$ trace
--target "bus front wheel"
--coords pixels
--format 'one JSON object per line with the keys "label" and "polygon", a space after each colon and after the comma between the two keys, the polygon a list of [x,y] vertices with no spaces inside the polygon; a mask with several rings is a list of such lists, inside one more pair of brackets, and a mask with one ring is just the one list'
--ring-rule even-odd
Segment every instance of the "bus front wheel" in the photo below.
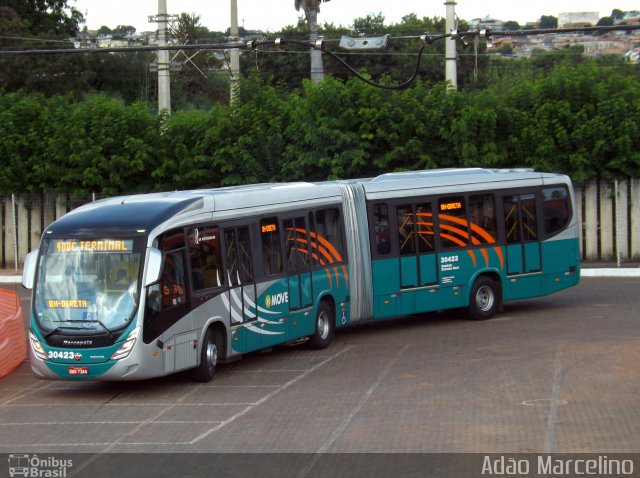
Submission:
{"label": "bus front wheel", "polygon": [[333,337],[334,329],[334,315],[331,307],[327,301],[322,301],[319,305],[316,316],[315,327],[315,333],[309,338],[308,346],[313,349],[324,349],[329,345]]}
{"label": "bus front wheel", "polygon": [[218,359],[218,347],[216,343],[214,331],[210,328],[206,332],[203,342],[200,357],[200,364],[194,369],[193,376],[194,380],[201,382],[208,382],[213,378]]}
{"label": "bus front wheel", "polygon": [[499,284],[492,279],[486,276],[480,276],[475,282],[471,292],[469,308],[468,310],[470,318],[477,320],[485,320],[491,318],[499,309],[501,301],[501,296]]}

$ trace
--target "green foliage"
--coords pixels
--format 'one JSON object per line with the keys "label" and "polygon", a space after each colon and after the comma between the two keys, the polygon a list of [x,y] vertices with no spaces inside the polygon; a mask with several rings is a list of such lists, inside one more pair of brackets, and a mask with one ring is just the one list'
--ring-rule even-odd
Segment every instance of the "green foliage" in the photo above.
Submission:
{"label": "green foliage", "polygon": [[47,99],[41,96],[15,93],[1,96],[0,122],[4,132],[0,141],[0,154],[8,159],[3,165],[0,180],[0,191],[27,191],[31,192],[62,191],[82,193],[96,191],[114,194],[123,191],[148,190],[152,185],[148,173],[153,167],[154,149],[157,138],[157,120],[140,102],[126,107],[122,102],[101,96],[91,97],[80,103],[75,103],[70,96],[57,96]]}
{"label": "green foliage", "polygon": [[635,66],[610,60],[576,60],[573,55],[560,55],[523,61],[493,60],[483,75],[488,86],[454,92],[422,80],[405,91],[386,91],[371,87],[354,78],[345,81],[329,76],[319,84],[304,81],[300,90],[289,91],[287,83],[265,80],[256,75],[241,81],[239,98],[231,107],[216,105],[209,108],[177,111],[173,116],[158,116],[141,102],[129,103],[102,95],[87,96],[81,101],[70,95],[46,97],[38,94],[0,93],[0,193],[60,191],[75,193],[117,194],[123,192],[181,189],[276,181],[317,180],[373,176],[383,172],[444,167],[532,167],[536,170],[567,173],[577,182],[597,178],[640,177],[640,83]]}
{"label": "green foliage", "polygon": [[[328,47],[337,53],[357,71],[364,71],[377,81],[386,75],[396,83],[401,83],[408,79],[414,72],[418,58],[417,54],[421,44],[417,38],[392,40],[384,50],[352,51],[341,50],[332,43]],[[444,18],[436,17],[419,17],[412,13],[403,17],[399,23],[386,25],[384,15],[377,13],[354,19],[350,28],[338,27],[326,23],[320,27],[320,34],[327,38],[338,38],[343,35],[351,37],[377,37],[388,34],[393,37],[418,36],[428,32],[432,34],[444,33],[446,22]],[[244,76],[255,72],[265,79],[284,79],[290,89],[300,89],[310,70],[308,49],[303,48],[296,50],[290,48],[285,51],[259,51],[241,55],[241,69]],[[424,52],[418,77],[431,84],[439,83],[444,80],[444,59],[445,43],[440,41],[430,45]],[[458,83],[461,88],[474,87],[477,83],[475,76],[476,68],[483,69],[489,60],[483,55],[476,57],[473,53],[473,44],[466,49],[460,41],[459,52]],[[271,35],[275,37],[308,41],[309,35],[307,23],[301,17],[297,25],[285,27],[282,31]],[[352,73],[340,63],[328,55],[323,55],[324,73],[346,81],[352,77]],[[484,43],[479,46],[478,53],[482,54],[487,47]],[[466,30],[469,26],[464,22],[460,22],[459,29]]]}
{"label": "green foliage", "polygon": [[27,32],[35,36],[52,35],[63,38],[77,34],[79,30],[79,25],[84,19],[82,14],[74,7],[69,4],[68,0],[3,0],[3,7],[7,7],[15,12],[24,22],[24,27]]}
{"label": "green foliage", "polygon": [[[0,7],[0,48],[7,49],[30,48],[72,48],[73,44],[67,40],[78,33],[79,25],[84,18],[79,11],[68,5],[67,0],[5,0]],[[63,55],[47,58],[29,55],[23,55],[12,57],[0,57],[0,84],[6,91],[15,91],[19,90],[43,93],[47,95],[62,94],[68,91],[82,92],[86,90],[87,86],[83,73],[87,67],[86,59],[80,57]]]}
{"label": "green foliage", "polygon": [[550,15],[542,15],[539,22],[541,30],[542,29],[550,29],[557,28],[558,26],[558,18]]}
{"label": "green foliage", "polygon": [[597,22],[597,26],[612,26],[615,24],[614,19],[613,17],[603,17]]}
{"label": "green foliage", "polygon": [[503,29],[507,31],[515,31],[520,30],[520,26],[518,22],[514,20],[510,20],[503,23]]}

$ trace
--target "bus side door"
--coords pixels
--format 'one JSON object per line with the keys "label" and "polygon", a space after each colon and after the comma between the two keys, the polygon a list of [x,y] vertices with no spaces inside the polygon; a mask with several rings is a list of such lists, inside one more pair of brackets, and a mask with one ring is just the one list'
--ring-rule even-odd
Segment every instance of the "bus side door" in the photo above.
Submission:
{"label": "bus side door", "polygon": [[434,305],[429,293],[424,288],[438,283],[433,216],[431,203],[421,203],[410,205],[399,205],[396,210],[400,256],[399,260],[401,297],[399,315],[432,309]]}
{"label": "bus side door", "polygon": [[542,267],[536,203],[536,197],[534,193],[503,196],[502,201],[506,243],[506,267],[510,292],[508,298],[513,299],[540,294],[542,285]]}
{"label": "bus side door", "polygon": [[309,240],[307,219],[303,216],[283,220],[283,228],[285,240],[285,266],[288,278],[289,313],[293,335],[305,336],[313,333],[313,322],[314,318],[312,313],[313,299],[312,280],[311,280]]}
{"label": "bus side door", "polygon": [[247,226],[224,229],[224,252],[226,259],[226,268],[229,284],[229,306],[231,317],[231,325],[241,324],[244,329],[244,350],[249,351],[256,350],[262,347],[261,332],[259,317],[256,301],[256,286],[254,277],[249,230]]}

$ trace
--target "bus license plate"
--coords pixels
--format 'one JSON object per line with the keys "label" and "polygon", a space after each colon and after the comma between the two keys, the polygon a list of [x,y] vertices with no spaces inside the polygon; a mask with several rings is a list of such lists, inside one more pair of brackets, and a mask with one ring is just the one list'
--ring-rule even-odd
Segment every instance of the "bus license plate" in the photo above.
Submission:
{"label": "bus license plate", "polygon": [[89,371],[88,372],[88,367],[84,366],[71,366],[69,367],[68,368],[68,374],[74,376],[88,375]]}

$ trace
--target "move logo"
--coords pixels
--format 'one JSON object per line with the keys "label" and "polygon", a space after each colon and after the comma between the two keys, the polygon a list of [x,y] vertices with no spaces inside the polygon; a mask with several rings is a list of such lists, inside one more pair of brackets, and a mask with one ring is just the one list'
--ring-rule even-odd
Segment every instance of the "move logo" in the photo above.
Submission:
{"label": "move logo", "polygon": [[282,292],[276,294],[266,295],[265,300],[265,304],[266,308],[271,308],[272,306],[284,304],[289,302],[288,296],[288,292]]}

